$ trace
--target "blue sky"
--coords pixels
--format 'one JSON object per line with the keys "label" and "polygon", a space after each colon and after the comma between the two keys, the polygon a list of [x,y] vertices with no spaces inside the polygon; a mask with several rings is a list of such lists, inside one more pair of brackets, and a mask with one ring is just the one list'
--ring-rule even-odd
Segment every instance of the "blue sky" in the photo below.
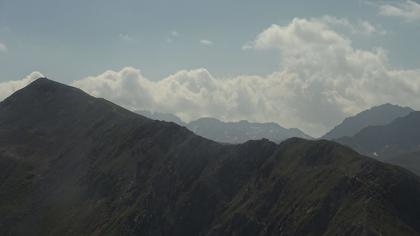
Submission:
{"label": "blue sky", "polygon": [[[248,119],[254,121],[276,121],[288,127],[297,126],[312,134],[319,135],[345,117],[380,102],[388,102],[420,108],[419,104],[410,102],[414,97],[401,97],[403,92],[415,94],[418,90],[408,91],[408,77],[412,78],[413,88],[417,88],[417,73],[420,66],[420,3],[413,1],[367,1],[363,0],[347,1],[342,0],[306,1],[257,1],[241,0],[223,1],[219,0],[205,1],[196,0],[166,1],[161,0],[147,1],[124,0],[120,1],[41,0],[35,1],[11,0],[0,0],[0,81],[19,80],[36,70],[55,80],[70,84],[78,84],[82,89],[98,96],[103,96],[120,104],[133,109],[142,108],[174,113],[187,120],[203,116],[213,116],[227,120]],[[300,88],[308,88],[302,95],[305,99],[292,104],[275,105],[274,95],[267,98],[257,85],[235,92],[224,87],[214,92],[240,94],[228,99],[233,104],[225,105],[217,104],[213,98],[198,105],[191,101],[193,95],[187,95],[191,88],[191,83],[204,87],[202,75],[226,84],[241,80],[240,86],[250,79],[241,77],[261,77],[258,82],[271,78],[280,75],[278,81],[285,81],[298,74]],[[173,76],[177,79],[179,74],[185,76],[180,81],[188,80],[187,93],[175,92],[184,96],[175,98],[189,102],[168,107],[158,102],[160,98],[152,97],[153,104],[136,101],[139,95],[110,97],[102,90],[103,74],[110,70],[116,73],[111,76],[129,75],[148,81],[161,81]],[[314,62],[324,58],[312,58],[306,55],[322,55],[313,50],[321,49],[320,45],[313,45],[309,38],[303,39],[294,31],[293,39],[301,43],[289,42],[287,32],[300,27],[313,33],[309,28],[318,27],[327,34],[337,34],[333,40],[339,50],[332,52],[336,55],[344,50],[346,61],[362,55],[360,60],[368,60],[373,63],[371,67],[347,67],[337,74],[333,69]],[[361,84],[367,87],[382,72],[391,84],[397,79],[404,82],[393,97],[383,97],[391,87],[385,87],[381,93],[369,90],[372,96],[356,94],[336,85],[349,86],[356,91]],[[310,115],[298,110],[313,106],[311,101],[320,98],[318,111],[331,114],[331,119],[322,123],[324,116],[313,111]],[[92,77],[102,81],[87,85],[76,82]],[[324,71],[319,77],[332,78],[327,82],[308,75]],[[284,93],[291,89],[282,85],[275,93]],[[265,32],[268,40],[275,40],[268,43],[258,37]],[[107,91],[124,94],[129,91],[113,91],[107,82]],[[346,85],[361,75],[365,80]],[[378,73],[370,75],[364,73],[373,67]],[[146,89],[149,94],[152,88],[141,85],[138,90]],[[285,116],[301,116],[298,122],[294,117],[286,120]],[[296,53],[288,47],[298,47],[300,53]],[[315,115],[313,121],[301,117]],[[165,89],[160,87],[153,91],[160,93]],[[296,60],[303,55],[308,61]],[[204,108],[197,108],[204,104],[211,104]],[[307,49],[305,44],[311,44],[311,50]],[[203,68],[207,73],[197,73]],[[252,106],[264,108],[251,110]],[[315,71],[305,74],[306,69]],[[255,97],[248,96],[253,90]],[[268,31],[272,25],[279,26]],[[195,107],[188,110],[183,107]]]}
{"label": "blue sky", "polygon": [[[38,70],[60,81],[69,81],[102,72],[108,69],[120,69],[126,65],[141,68],[144,74],[153,79],[159,79],[181,69],[205,67],[218,76],[241,74],[269,74],[278,67],[280,62],[277,54],[273,52],[242,51],[240,47],[262,30],[274,23],[279,24],[289,21],[295,17],[311,18],[329,15],[356,21],[360,19],[367,20],[392,33],[386,37],[354,39],[355,44],[368,48],[380,46],[389,49],[391,61],[397,66],[406,67],[420,67],[420,50],[417,43],[420,38],[420,24],[408,24],[378,15],[377,8],[362,1],[238,1],[199,1],[195,0],[167,1],[158,0],[150,1],[125,0],[121,1],[86,1],[40,0],[34,1],[12,0],[0,0],[0,41],[7,45],[8,52],[0,55],[0,80],[18,79],[34,70]],[[208,46],[200,44],[200,40],[208,40],[214,43]]]}

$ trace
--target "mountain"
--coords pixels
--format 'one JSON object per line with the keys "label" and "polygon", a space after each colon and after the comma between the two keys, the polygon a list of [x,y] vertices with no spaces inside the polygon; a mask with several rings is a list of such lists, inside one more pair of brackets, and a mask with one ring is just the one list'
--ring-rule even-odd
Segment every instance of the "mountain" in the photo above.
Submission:
{"label": "mountain", "polygon": [[177,116],[173,114],[168,113],[154,112],[149,111],[145,110],[135,110],[137,111],[133,111],[136,113],[151,119],[156,120],[171,122],[175,123],[181,126],[185,126],[188,125]]}
{"label": "mountain", "polygon": [[235,145],[218,143],[198,136],[185,128],[172,123],[152,120],[126,110],[103,99],[92,97],[77,89],[42,78],[15,93],[0,103],[0,235],[231,235],[420,235],[420,178],[403,169],[365,157],[342,145],[325,140],[311,141],[295,138],[277,144],[267,140],[257,140]]}
{"label": "mountain", "polygon": [[346,144],[352,147],[362,153],[376,158],[382,160],[386,160],[401,154],[414,152],[420,150],[420,132],[418,132],[420,125],[420,112],[413,112],[404,117],[398,118],[389,124],[380,126],[371,126],[364,129],[352,137],[345,137],[336,140],[341,143]]}
{"label": "mountain", "polygon": [[[371,126],[364,129],[352,137],[346,137],[337,139],[337,141],[353,148],[361,153],[377,159],[406,167],[411,167],[408,169],[416,170],[420,169],[420,162],[418,156],[420,149],[420,132],[418,131],[420,127],[420,112],[413,112],[404,117],[398,118],[389,124],[380,126]],[[409,162],[413,166],[407,166]],[[412,160],[408,160],[408,158],[412,158]]]}
{"label": "mountain", "polygon": [[347,136],[352,136],[356,134],[366,127],[371,126],[384,125],[388,124],[397,118],[405,116],[414,111],[414,110],[408,107],[402,107],[397,105],[388,104],[390,103],[374,107],[359,113],[357,115],[347,118],[340,124],[334,128],[322,137],[322,139],[327,139],[331,140],[336,139]]}
{"label": "mountain", "polygon": [[202,118],[186,123],[176,116],[172,114],[146,111],[134,111],[137,113],[154,120],[158,120],[170,122],[173,122],[179,125],[184,126],[198,135],[218,142],[236,144],[245,142],[249,140],[254,140],[266,138],[277,143],[292,137],[298,137],[307,139],[311,139],[313,138],[296,128],[286,129],[275,123],[252,123],[244,120],[236,122],[224,122],[214,118]]}
{"label": "mountain", "polygon": [[188,123],[186,127],[198,135],[213,140],[224,143],[242,143],[251,140],[255,140],[265,138],[275,142],[279,142],[292,137],[298,137],[308,139],[312,138],[298,129],[293,128],[291,129],[286,129],[275,123],[252,123],[244,120],[236,122],[223,122],[214,118],[201,118],[199,119]]}

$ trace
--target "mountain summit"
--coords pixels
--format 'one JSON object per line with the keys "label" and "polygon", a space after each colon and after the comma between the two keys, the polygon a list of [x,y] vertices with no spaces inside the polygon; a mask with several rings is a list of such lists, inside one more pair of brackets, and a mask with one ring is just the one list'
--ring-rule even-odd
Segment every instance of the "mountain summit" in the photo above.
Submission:
{"label": "mountain summit", "polygon": [[0,103],[0,235],[290,235],[420,235],[420,179],[404,169],[382,163],[360,155],[347,147],[328,141],[311,141],[295,138],[276,144],[265,139],[247,142],[239,145],[225,145],[200,137],[173,123],[151,120],[126,110],[103,99],[92,97],[80,90],[42,78],[18,91]]}

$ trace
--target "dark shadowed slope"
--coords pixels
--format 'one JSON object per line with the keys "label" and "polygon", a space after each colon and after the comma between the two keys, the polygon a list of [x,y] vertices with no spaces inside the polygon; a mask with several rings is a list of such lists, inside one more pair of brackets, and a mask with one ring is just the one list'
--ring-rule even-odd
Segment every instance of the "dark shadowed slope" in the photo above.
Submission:
{"label": "dark shadowed slope", "polygon": [[322,137],[321,138],[330,140],[339,138],[347,136],[352,136],[356,134],[363,129],[369,126],[385,125],[388,124],[397,118],[405,116],[414,111],[408,107],[403,107],[396,105],[389,104],[385,104],[379,106],[373,107],[358,114],[354,116],[347,118],[340,124],[334,128]]}
{"label": "dark shadowed slope", "polygon": [[403,169],[378,162],[360,155],[348,148],[328,141],[308,141],[296,138],[287,140],[279,145],[267,140],[250,141],[240,145],[224,145],[202,138],[175,124],[150,120],[125,110],[104,100],[91,97],[79,90],[44,79],[39,79],[0,103],[0,235],[246,235],[418,235],[420,231],[420,179]]}

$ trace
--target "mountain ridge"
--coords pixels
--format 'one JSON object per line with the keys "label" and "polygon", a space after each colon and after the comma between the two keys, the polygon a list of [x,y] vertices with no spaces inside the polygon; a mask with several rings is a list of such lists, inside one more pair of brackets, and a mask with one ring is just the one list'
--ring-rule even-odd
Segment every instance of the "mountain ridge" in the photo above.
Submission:
{"label": "mountain ridge", "polygon": [[103,99],[94,98],[74,88],[41,80],[22,89],[0,104],[0,235],[102,235],[106,234],[129,235],[354,235],[415,235],[420,233],[420,179],[404,169],[385,164],[360,155],[346,146],[323,140],[310,141],[293,137],[277,145],[266,139],[250,141],[236,145],[219,143],[197,136],[190,131],[173,123],[155,121],[133,113]]}

